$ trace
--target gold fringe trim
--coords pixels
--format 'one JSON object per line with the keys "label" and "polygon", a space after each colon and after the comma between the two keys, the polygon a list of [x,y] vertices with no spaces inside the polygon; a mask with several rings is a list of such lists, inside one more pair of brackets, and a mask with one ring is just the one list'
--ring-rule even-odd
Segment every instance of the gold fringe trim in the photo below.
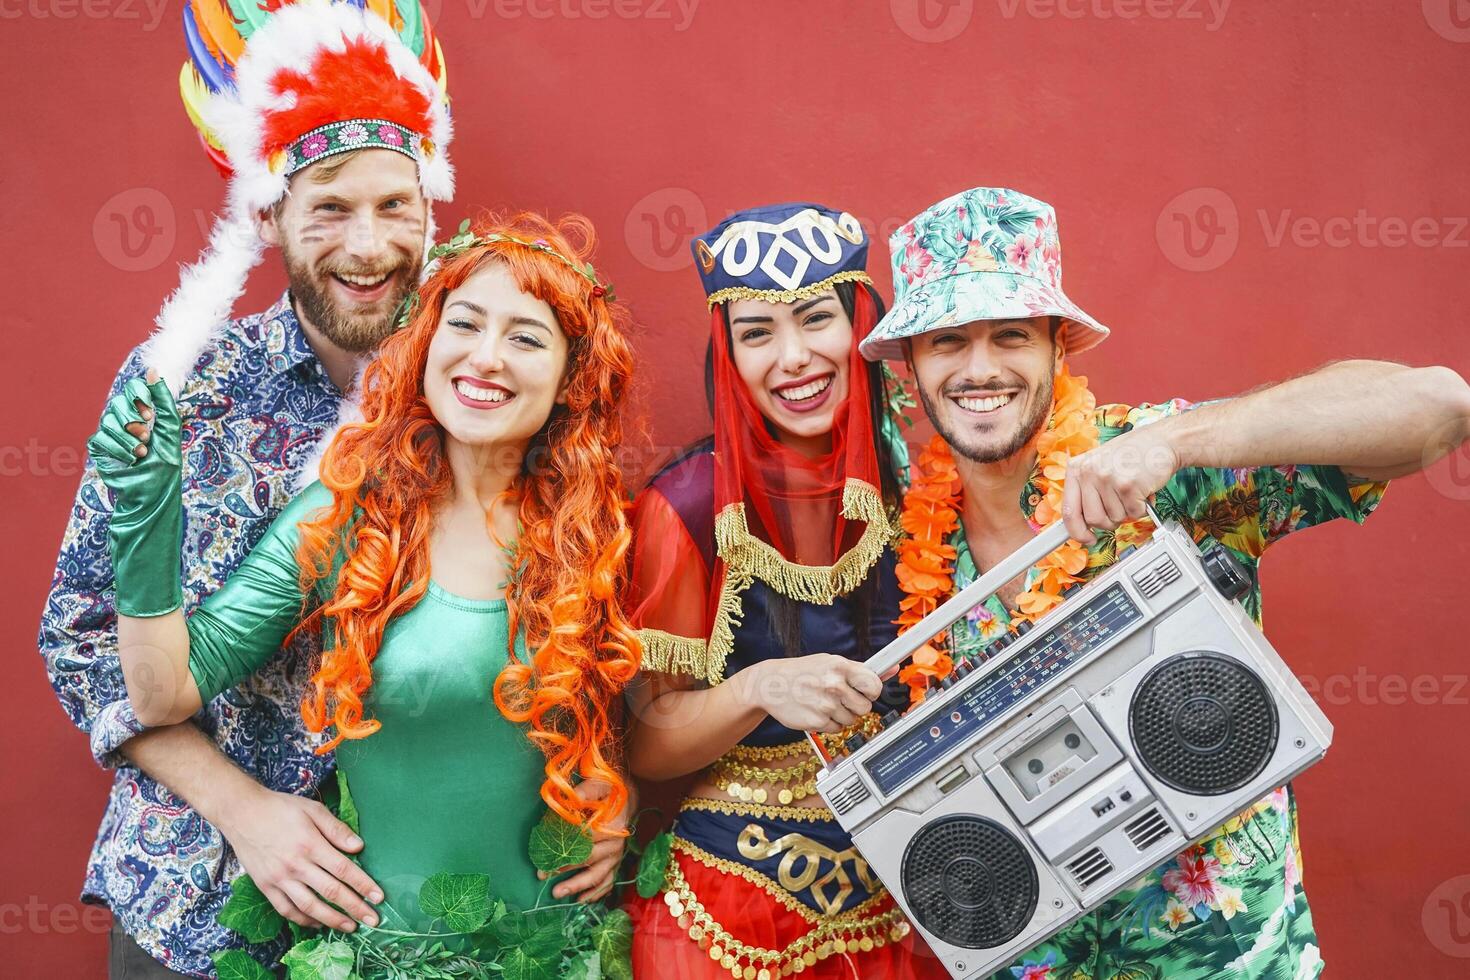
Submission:
{"label": "gold fringe trim", "polygon": [[888,897],[881,891],[854,908],[834,916],[823,916],[804,905],[763,875],[743,865],[717,857],[679,838],[674,839],[675,849],[706,866],[739,877],[769,893],[779,903],[802,916],[813,928],[781,950],[750,945],[736,939],[709,914],[689,885],[676,861],[669,861],[663,902],[681,930],[734,978],[746,980],[768,980],[800,973],[829,956],[867,952],[903,938],[911,930],[898,907],[876,915],[871,912]]}
{"label": "gold fringe trim", "polygon": [[815,822],[829,822],[836,818],[826,806],[799,807],[776,804],[760,804],[695,797],[685,798],[679,811],[703,811],[735,816]]}
{"label": "gold fringe trim", "polygon": [[842,517],[867,524],[858,542],[830,566],[802,565],[788,561],[774,547],[750,534],[743,502],[728,505],[715,517],[716,552],[726,567],[708,647],[707,678],[712,685],[723,679],[725,662],[733,646],[733,631],[741,617],[741,595],[757,578],[788,598],[825,606],[859,588],[895,534],[878,489],[863,481],[850,477],[843,488]]}
{"label": "gold fringe trim", "polygon": [[795,600],[826,605],[851,592],[861,585],[893,535],[889,516],[877,489],[862,480],[848,479],[843,489],[842,515],[845,519],[865,522],[867,526],[858,542],[830,566],[803,565],[788,561],[773,546],[749,533],[743,502],[728,506],[716,517],[715,528],[717,552],[727,565],[727,582],[733,575],[743,579],[758,578],[780,593]]}
{"label": "gold fringe trim", "polygon": [[734,630],[742,618],[741,596],[758,579],[788,598],[825,606],[859,587],[898,532],[877,488],[853,477],[843,487],[842,517],[867,524],[859,540],[831,566],[802,565],[786,560],[776,548],[750,534],[743,502],[728,505],[715,518],[716,553],[725,565],[725,575],[717,601],[710,636],[706,642],[647,628],[636,632],[644,643],[643,664],[649,670],[687,675],[714,685],[724,680],[724,667],[734,644]]}
{"label": "gold fringe trim", "polygon": [[708,307],[712,308],[719,303],[737,299],[754,299],[776,303],[789,303],[813,297],[842,282],[862,282],[871,285],[873,280],[866,272],[859,270],[846,270],[815,283],[788,290],[778,289],[761,289],[745,286],[727,287],[709,295],[707,299]]}
{"label": "gold fringe trim", "polygon": [[681,636],[656,629],[639,629],[634,632],[642,644],[641,668],[661,673],[683,674],[703,679],[708,676],[708,645],[704,639]]}

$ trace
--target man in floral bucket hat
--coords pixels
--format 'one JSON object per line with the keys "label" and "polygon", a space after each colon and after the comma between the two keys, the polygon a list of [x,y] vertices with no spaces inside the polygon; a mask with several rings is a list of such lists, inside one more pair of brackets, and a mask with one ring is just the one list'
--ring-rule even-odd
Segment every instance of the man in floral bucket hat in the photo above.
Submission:
{"label": "man in floral bucket hat", "polygon": [[[865,357],[906,359],[937,435],[924,450],[904,507],[899,582],[909,597],[900,626],[910,626],[1052,522],[1063,519],[1074,539],[951,627],[941,650],[934,644],[903,673],[916,688],[950,672],[957,662],[984,660],[1000,637],[1047,612],[1069,585],[1097,575],[1151,532],[1145,506],[1232,553],[1250,573],[1245,608],[1260,621],[1259,561],[1267,546],[1291,532],[1342,516],[1360,523],[1379,503],[1389,478],[1412,474],[1470,438],[1470,386],[1447,367],[1413,368],[1386,362],[1344,361],[1243,396],[1196,405],[1180,399],[1135,406],[1097,404],[1084,378],[1070,374],[1067,357],[1100,344],[1110,332],[1062,291],[1060,243],[1052,207],[1014,190],[977,187],[940,202],[898,229],[891,238],[896,303],[861,346]],[[1030,952],[994,978],[1147,977],[1192,980],[1228,976],[1293,980],[1317,976],[1323,966],[1305,894],[1294,795],[1285,785],[1091,914]]]}

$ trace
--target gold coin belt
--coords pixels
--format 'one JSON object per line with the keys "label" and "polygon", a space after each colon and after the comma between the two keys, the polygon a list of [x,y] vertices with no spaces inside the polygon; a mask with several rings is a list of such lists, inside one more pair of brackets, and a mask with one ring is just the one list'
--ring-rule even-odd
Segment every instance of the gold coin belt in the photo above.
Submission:
{"label": "gold coin belt", "polygon": [[676,861],[670,861],[663,899],[671,915],[683,931],[736,980],[766,980],[798,974],[830,956],[871,951],[902,939],[911,930],[900,909],[895,908],[874,916],[861,916],[885,896],[878,896],[838,917],[816,919],[811,930],[782,949],[777,950],[746,944],[736,939],[712,918],[695,896]]}
{"label": "gold coin belt", "polygon": [[[747,803],[779,802],[783,806],[815,794],[815,775],[824,762],[812,753],[809,740],[772,746],[754,746],[736,745],[712,765],[711,777],[716,786],[734,799]],[[869,713],[837,733],[816,735],[829,755],[836,756],[844,742],[858,731],[870,737],[881,727],[878,713]],[[793,755],[809,755],[808,759],[795,765],[771,768],[752,764],[787,758]]]}
{"label": "gold coin belt", "polygon": [[814,757],[799,764],[777,768],[754,766],[724,758],[716,762],[711,775],[712,781],[732,798],[745,802],[765,803],[773,798],[783,805],[804,799],[815,792],[815,775],[822,765],[821,760]]}

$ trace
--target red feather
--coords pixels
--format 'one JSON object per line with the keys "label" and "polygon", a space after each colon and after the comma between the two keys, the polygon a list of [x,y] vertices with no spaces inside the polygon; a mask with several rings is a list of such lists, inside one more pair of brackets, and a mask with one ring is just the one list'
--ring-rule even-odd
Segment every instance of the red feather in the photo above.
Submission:
{"label": "red feather", "polygon": [[263,121],[263,143],[260,155],[266,159],[309,131],[329,123],[356,118],[386,119],[426,136],[430,128],[430,98],[396,75],[382,43],[362,39],[348,42],[343,52],[321,51],[307,75],[291,69],[280,70],[272,79],[272,89],[279,94],[294,93],[297,101],[291,109],[267,114]]}

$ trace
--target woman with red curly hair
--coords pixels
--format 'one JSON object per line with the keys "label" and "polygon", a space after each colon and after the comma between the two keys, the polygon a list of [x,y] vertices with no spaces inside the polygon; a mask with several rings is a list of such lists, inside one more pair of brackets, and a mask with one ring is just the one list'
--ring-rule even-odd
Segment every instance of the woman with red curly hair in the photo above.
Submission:
{"label": "woman with red curly hair", "polygon": [[516,907],[537,905],[545,887],[527,857],[526,840],[546,806],[570,821],[588,825],[598,841],[584,871],[552,892],[594,902],[606,895],[622,852],[628,793],[618,760],[621,690],[637,671],[640,645],[617,605],[629,536],[614,453],[621,440],[620,412],[633,361],[622,327],[624,316],[587,260],[593,233],[585,219],[570,216],[557,225],[523,214],[458,234],[440,253],[402,328],[385,343],[363,377],[362,421],[347,425],[330,444],[316,482],[293,501],[227,583],[186,619],[178,604],[180,420],[166,384],[135,379],[110,405],[89,449],[117,499],[110,536],[114,549],[146,547],[158,556],[117,577],[120,657],[131,701],[147,726],[177,723],[267,661],[292,631],[321,629],[324,648],[301,712],[311,729],[328,730],[360,817],[363,868],[382,888],[387,904],[414,928],[424,927],[417,887],[433,872],[488,873],[494,893]]}

